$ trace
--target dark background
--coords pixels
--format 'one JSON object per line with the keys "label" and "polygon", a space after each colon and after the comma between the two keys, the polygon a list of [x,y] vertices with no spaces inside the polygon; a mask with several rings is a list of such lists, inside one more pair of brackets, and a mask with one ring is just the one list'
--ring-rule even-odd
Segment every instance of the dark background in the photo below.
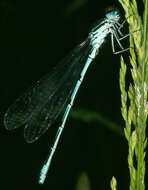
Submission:
{"label": "dark background", "polygon": [[[11,0],[0,0],[0,101],[1,119],[4,112],[25,89],[49,71],[54,66],[72,49],[86,38],[92,24],[105,15],[104,10],[111,5],[113,5],[120,9],[122,14],[124,13],[119,3],[114,0],[107,1],[91,0],[64,0],[50,1],[44,0],[40,1],[26,0],[17,1]],[[9,132],[5,130],[3,124],[1,124],[0,133],[0,178],[1,188],[18,190],[21,189],[50,189],[54,190],[65,189],[76,189],[76,185],[82,172],[85,172],[88,176],[91,189],[109,189],[112,176],[116,176],[118,183],[118,189],[123,190],[128,189],[129,183],[129,177],[127,161],[128,146],[125,137],[100,124],[93,122],[83,122],[69,117],[46,180],[42,186],[37,183],[40,170],[52,144],[61,116],[56,123],[50,128],[46,134],[33,144],[28,144],[24,141],[23,134],[23,128]],[[109,38],[100,50],[99,55],[90,67],[87,73],[74,105],[75,109],[85,109],[96,112],[113,121],[120,126],[125,126],[120,111],[121,104],[120,99],[119,79],[120,55],[113,55],[111,47],[111,43]],[[129,52],[123,54],[125,59],[129,56]],[[124,44],[128,46],[128,42]]]}

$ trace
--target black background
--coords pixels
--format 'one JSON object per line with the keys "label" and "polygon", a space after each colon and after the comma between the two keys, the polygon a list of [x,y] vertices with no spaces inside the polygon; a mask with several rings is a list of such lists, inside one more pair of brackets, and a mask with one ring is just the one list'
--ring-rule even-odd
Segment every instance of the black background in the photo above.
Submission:
{"label": "black background", "polygon": [[[1,0],[0,3],[0,107],[1,112],[5,111],[18,96],[29,86],[50,70],[54,66],[72,49],[86,38],[92,24],[105,16],[104,10],[109,6],[113,5],[120,9],[123,15],[123,10],[118,2],[114,0],[107,1],[91,0],[76,1],[68,0],[43,1],[23,0],[19,1]],[[75,120],[70,117],[67,122],[46,180],[44,185],[39,185],[38,180],[39,172],[53,142],[54,138],[60,119],[60,116],[56,123],[50,128],[46,134],[33,144],[28,144],[24,141],[22,128],[10,132],[6,131],[1,121],[0,136],[0,179],[1,187],[8,189],[50,189],[54,190],[58,189],[75,189],[78,179],[82,172],[86,172],[88,176],[92,189],[109,189],[112,176],[116,176],[118,183],[118,189],[123,190],[128,189],[129,183],[129,175],[127,162],[128,146],[124,137],[110,130],[101,124],[91,123]],[[100,50],[98,56],[89,68],[82,86],[75,101],[74,108],[91,110],[99,113],[120,125],[125,126],[120,111],[121,104],[120,99],[119,79],[120,55],[113,55],[109,37],[103,46]],[[122,55],[128,63],[128,52],[127,52]],[[75,7],[75,2],[82,2],[82,5]],[[123,45],[128,46],[127,40]],[[126,25],[126,32],[128,32]]]}

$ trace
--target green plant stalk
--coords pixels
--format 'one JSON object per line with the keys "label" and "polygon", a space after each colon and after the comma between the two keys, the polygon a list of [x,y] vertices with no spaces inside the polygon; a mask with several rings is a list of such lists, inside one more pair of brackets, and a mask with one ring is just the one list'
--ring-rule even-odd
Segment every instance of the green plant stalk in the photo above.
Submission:
{"label": "green plant stalk", "polygon": [[100,125],[104,127],[104,126],[108,129],[113,131],[118,134],[124,137],[123,134],[123,126],[121,126],[107,118],[97,112],[88,110],[86,109],[77,108],[77,109],[74,108],[70,114],[70,117],[73,119],[82,121],[87,123],[91,123],[93,122]]}
{"label": "green plant stalk", "polygon": [[[148,27],[147,29],[147,24],[148,20],[147,22],[148,13],[148,9],[147,8],[145,9],[144,20],[145,20],[144,25],[144,49],[146,54],[146,44],[147,36],[146,38]],[[148,1],[146,0],[145,0],[144,4],[145,2],[145,7],[148,7]]]}
{"label": "green plant stalk", "polygon": [[[121,97],[122,111],[122,115],[125,121],[125,127],[124,132],[129,145],[129,151],[128,160],[130,175],[130,190],[144,190],[145,188],[144,184],[145,168],[145,160],[144,162],[145,154],[145,150],[147,142],[146,139],[146,123],[148,112],[148,104],[147,100],[148,88],[148,55],[146,54],[148,51],[148,21],[147,23],[148,17],[148,0],[143,0],[144,6],[145,7],[143,17],[143,23],[138,13],[137,5],[135,0],[119,0],[123,7],[125,11],[128,23],[129,23],[129,29],[132,34],[130,38],[130,46],[133,47],[130,51],[131,55],[130,60],[132,68],[131,70],[132,80],[133,81],[130,85],[129,89],[127,94],[125,89],[126,83],[125,77],[126,73],[126,66],[124,62],[123,58],[121,59],[120,80]],[[134,154],[136,158],[136,165],[134,162]],[[127,99],[129,99],[129,107],[127,104]],[[138,31],[133,33],[133,31]]]}

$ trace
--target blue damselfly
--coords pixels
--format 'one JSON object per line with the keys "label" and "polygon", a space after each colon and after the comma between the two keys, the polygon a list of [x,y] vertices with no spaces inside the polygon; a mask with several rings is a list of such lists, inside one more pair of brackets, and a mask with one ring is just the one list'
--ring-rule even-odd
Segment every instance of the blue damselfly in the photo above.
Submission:
{"label": "blue damselfly", "polygon": [[[59,139],[64,128],[64,126],[78,90],[84,78],[86,72],[90,64],[94,60],[98,53],[99,49],[104,42],[105,39],[109,34],[111,37],[112,50],[114,54],[121,53],[128,50],[129,48],[124,49],[120,41],[129,36],[129,34],[123,35],[120,29],[124,26],[125,20],[121,25],[119,22],[120,16],[117,10],[111,10],[106,13],[105,17],[102,21],[98,22],[95,26],[90,32],[87,39],[75,48],[55,69],[40,80],[33,87],[29,89],[12,104],[7,111],[4,117],[4,124],[7,130],[11,130],[19,127],[25,124],[24,133],[24,137],[27,143],[31,143],[35,141],[42,135],[43,135],[52,124],[59,115],[63,108],[67,105],[65,112],[62,118],[61,125],[60,125],[56,134],[55,140],[47,160],[43,166],[39,179],[39,183],[43,184],[50,166],[52,158],[56,149]],[[119,45],[120,51],[115,51],[114,44],[115,39]]]}

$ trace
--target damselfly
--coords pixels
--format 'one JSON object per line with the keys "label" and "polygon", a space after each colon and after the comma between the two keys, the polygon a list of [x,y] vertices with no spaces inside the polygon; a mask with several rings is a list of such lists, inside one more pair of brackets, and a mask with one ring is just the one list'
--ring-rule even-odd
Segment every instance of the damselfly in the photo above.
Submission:
{"label": "damselfly", "polygon": [[[106,13],[105,17],[102,21],[97,23],[95,27],[91,30],[86,40],[75,48],[55,69],[44,77],[34,86],[25,93],[14,102],[7,111],[4,117],[4,124],[7,130],[11,130],[19,127],[25,124],[24,132],[24,136],[25,140],[29,143],[36,141],[39,137],[45,133],[58,116],[67,103],[67,106],[60,125],[56,134],[54,143],[52,147],[49,155],[47,160],[43,166],[40,174],[39,183],[43,184],[50,166],[52,158],[56,149],[59,139],[64,128],[64,126],[78,90],[83,80],[85,74],[89,66],[94,59],[97,55],[99,49],[104,42],[105,38],[109,35],[111,35],[112,50],[114,54],[121,53],[128,50],[129,48],[124,49],[120,41],[130,35],[129,34],[125,35],[122,34],[121,29],[124,25],[125,21],[121,24],[119,22],[120,16],[117,10],[111,10]],[[114,44],[114,38],[119,45],[120,51],[115,51]]]}

